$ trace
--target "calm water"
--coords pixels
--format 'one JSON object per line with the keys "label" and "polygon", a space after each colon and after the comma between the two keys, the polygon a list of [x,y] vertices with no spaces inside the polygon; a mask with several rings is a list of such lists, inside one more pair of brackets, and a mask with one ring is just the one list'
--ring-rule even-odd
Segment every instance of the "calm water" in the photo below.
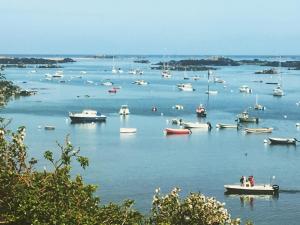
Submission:
{"label": "calm water", "polygon": [[[99,184],[98,193],[104,203],[130,198],[136,200],[136,207],[146,213],[150,210],[153,192],[158,186],[166,193],[176,186],[181,187],[183,196],[190,192],[201,192],[225,202],[233,217],[250,218],[257,224],[298,224],[300,220],[300,193],[280,193],[279,198],[265,197],[246,198],[242,200],[237,196],[224,196],[224,184],[238,182],[241,175],[254,175],[258,183],[268,183],[271,176],[276,176],[275,183],[279,184],[281,189],[300,190],[300,180],[299,171],[300,151],[298,147],[272,146],[264,145],[263,140],[270,135],[245,135],[242,131],[214,129],[210,132],[196,131],[190,136],[176,136],[168,137],[163,134],[163,129],[171,126],[167,121],[177,116],[190,121],[198,121],[194,110],[201,102],[207,106],[208,116],[204,121],[210,121],[214,128],[216,123],[234,123],[236,114],[255,104],[255,96],[258,95],[259,102],[267,107],[267,111],[251,112],[263,119],[259,126],[275,127],[272,136],[300,137],[300,132],[294,124],[300,121],[300,108],[296,104],[300,99],[299,91],[300,71],[290,71],[283,69],[283,84],[286,96],[278,98],[272,96],[273,85],[252,82],[258,80],[278,82],[278,75],[253,75],[255,71],[266,68],[255,66],[221,67],[213,73],[225,80],[227,84],[210,84],[211,89],[218,90],[219,94],[208,98],[205,92],[207,88],[206,72],[187,72],[188,76],[200,75],[201,79],[197,81],[183,81],[184,72],[173,72],[171,79],[161,79],[160,71],[150,70],[150,64],[133,64],[135,57],[123,56],[115,59],[116,66],[123,69],[125,73],[118,75],[111,75],[112,59],[96,59],[78,58],[76,63],[63,65],[65,83],[44,80],[46,73],[55,73],[56,69],[36,69],[36,73],[32,73],[33,68],[21,69],[10,68],[5,71],[7,78],[25,88],[38,88],[38,95],[11,101],[6,108],[1,110],[1,116],[14,119],[10,127],[14,129],[21,124],[27,127],[26,141],[31,155],[41,160],[40,166],[48,166],[42,158],[43,151],[51,149],[58,153],[55,141],[62,142],[68,133],[74,145],[81,148],[82,154],[90,158],[90,167],[83,172],[76,163],[74,173],[82,173],[87,183]],[[84,109],[94,109],[108,116],[106,124],[69,124],[68,111],[80,111]],[[107,94],[110,87],[96,85],[109,78],[117,86],[122,87],[116,95]],[[196,92],[179,92],[175,85],[181,82],[192,82]],[[132,115],[124,119],[117,114],[121,104],[128,104]],[[134,135],[119,135],[119,127],[136,127],[139,131]],[[244,83],[253,89],[253,94],[241,94],[238,89]],[[145,72],[141,77],[127,74],[127,70],[141,68]],[[130,83],[138,79],[143,79],[151,83],[147,86],[138,86]],[[51,124],[57,128],[53,131],[46,131],[37,127]],[[164,59],[159,56],[147,57],[153,64]],[[184,105],[184,110],[178,111],[172,108],[176,104]],[[167,60],[186,58],[182,56],[170,56]],[[151,112],[152,106],[157,106],[158,112]],[[79,79],[80,71],[87,71]],[[250,57],[234,57],[234,59],[248,58]],[[265,57],[272,60],[277,58]],[[292,57],[299,60],[300,57]]]}

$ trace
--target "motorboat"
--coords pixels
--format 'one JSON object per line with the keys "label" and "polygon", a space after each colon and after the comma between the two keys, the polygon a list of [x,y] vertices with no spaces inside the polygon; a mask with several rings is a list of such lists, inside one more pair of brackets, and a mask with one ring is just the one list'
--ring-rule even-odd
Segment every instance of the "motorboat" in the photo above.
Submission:
{"label": "motorboat", "polygon": [[266,184],[257,184],[253,186],[249,185],[234,184],[230,184],[228,185],[224,185],[225,191],[226,189],[225,194],[232,194],[249,195],[247,194],[254,195],[278,195],[279,191],[279,186],[275,184],[274,185]]}
{"label": "motorboat", "polygon": [[238,129],[239,125],[238,127],[238,124],[228,124],[218,123],[217,125],[216,123],[216,128],[222,129],[227,128],[231,128]]}
{"label": "motorboat", "polygon": [[167,134],[165,135],[185,135],[193,133],[188,129],[180,129],[182,128],[178,129],[171,128],[167,128],[163,131]]}
{"label": "motorboat", "polygon": [[239,123],[257,123],[259,122],[259,118],[255,117],[250,117],[248,112],[246,111],[243,112],[237,116],[237,119]]}
{"label": "motorboat", "polygon": [[200,76],[194,76],[192,77],[191,78],[191,79],[196,81],[199,80],[200,80]]}
{"label": "motorboat", "polygon": [[193,87],[189,86],[181,86],[177,88],[181,91],[190,92],[195,91],[195,89]]}
{"label": "motorboat", "polygon": [[172,76],[169,70],[163,70],[161,74],[163,78],[171,78]]}
{"label": "motorboat", "polygon": [[193,122],[182,122],[181,124],[184,128],[193,129],[191,128],[205,129],[210,130],[212,127],[210,123],[209,122],[205,123]]}
{"label": "motorboat", "polygon": [[122,105],[119,111],[120,116],[121,115],[125,115],[123,116],[128,115],[130,114],[130,113],[129,109],[127,105]]}
{"label": "motorboat", "polygon": [[221,79],[217,77],[214,77],[214,83],[226,83],[225,80]]}
{"label": "motorboat", "polygon": [[201,103],[196,109],[196,113],[198,117],[206,117],[207,113],[206,109],[205,108]]}
{"label": "motorboat", "polygon": [[143,86],[148,85],[148,84],[149,83],[144,80],[137,80],[131,83],[134,84],[135,84]]}
{"label": "motorboat", "polygon": [[279,138],[269,137],[270,144],[277,145],[275,144],[280,145],[294,145],[299,141],[295,138]]}
{"label": "motorboat", "polygon": [[280,85],[277,86],[277,87],[273,89],[273,96],[275,96],[279,97],[284,96],[284,92]]}
{"label": "motorboat", "polygon": [[245,93],[252,93],[252,89],[250,88],[246,85],[243,85],[239,88],[240,92]]}
{"label": "motorboat", "polygon": [[104,81],[106,82],[102,82],[101,85],[106,86],[112,86],[113,84],[113,82],[109,81]]}
{"label": "motorboat", "polygon": [[93,110],[84,110],[80,113],[74,113],[70,112],[69,115],[70,118],[72,123],[77,123],[94,122],[105,122],[106,120],[106,116],[101,114],[99,115],[98,116],[97,111]]}
{"label": "motorboat", "polygon": [[137,131],[137,129],[135,128],[120,128],[120,133],[136,133]]}
{"label": "motorboat", "polygon": [[265,133],[272,133],[273,129],[274,128],[245,128],[245,132],[248,133],[258,133],[256,134]]}

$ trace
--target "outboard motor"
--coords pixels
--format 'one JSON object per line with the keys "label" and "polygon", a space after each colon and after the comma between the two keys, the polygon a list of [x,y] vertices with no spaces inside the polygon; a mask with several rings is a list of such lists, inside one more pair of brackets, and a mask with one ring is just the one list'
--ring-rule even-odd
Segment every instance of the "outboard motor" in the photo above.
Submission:
{"label": "outboard motor", "polygon": [[272,184],[272,187],[274,191],[274,195],[278,195],[279,193],[279,185],[274,184],[273,186]]}
{"label": "outboard motor", "polygon": [[212,129],[212,126],[210,122],[207,122],[209,131]]}

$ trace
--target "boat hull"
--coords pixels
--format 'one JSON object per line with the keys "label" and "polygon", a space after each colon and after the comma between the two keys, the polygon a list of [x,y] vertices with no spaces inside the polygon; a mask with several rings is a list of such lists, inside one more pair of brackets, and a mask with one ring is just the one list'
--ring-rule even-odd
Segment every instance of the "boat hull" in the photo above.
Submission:
{"label": "boat hull", "polygon": [[73,116],[69,116],[71,120],[72,123],[84,123],[99,122],[105,122],[106,120],[106,116],[89,117],[81,117]]}
{"label": "boat hull", "polygon": [[224,185],[225,190],[225,194],[230,194],[249,195],[274,195],[278,194],[279,190],[279,186],[275,185],[271,186],[270,185],[266,185],[250,187],[246,187],[238,185]]}
{"label": "boat hull", "polygon": [[187,135],[191,134],[191,131],[188,129],[178,129],[166,128],[165,131],[166,135]]}
{"label": "boat hull", "polygon": [[271,138],[269,137],[270,144],[277,145],[295,145],[297,141],[295,138]]}

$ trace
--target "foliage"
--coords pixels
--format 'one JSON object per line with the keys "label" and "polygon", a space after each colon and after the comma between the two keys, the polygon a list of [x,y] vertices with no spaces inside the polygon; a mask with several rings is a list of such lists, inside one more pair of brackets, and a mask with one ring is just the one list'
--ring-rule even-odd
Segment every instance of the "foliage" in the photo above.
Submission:
{"label": "foliage", "polygon": [[12,83],[11,81],[6,80],[4,74],[0,73],[0,106],[2,106],[6,104],[10,97],[15,95],[20,92],[20,88]]}
{"label": "foliage", "polygon": [[155,194],[153,198],[152,209],[152,215],[150,219],[151,224],[160,224],[179,225],[183,224],[200,225],[215,225],[220,224],[237,225],[241,223],[239,219],[232,220],[230,215],[224,207],[224,203],[219,202],[213,198],[207,197],[202,194],[198,193],[192,193],[188,195],[185,199],[181,200],[179,196],[180,188],[174,188],[171,193],[164,196],[160,194],[160,189],[157,189]]}
{"label": "foliage", "polygon": [[37,171],[35,167],[37,163],[36,159],[32,158],[28,161],[27,148],[24,143],[25,133],[25,127],[20,127],[15,133],[8,131],[4,125],[0,127],[0,224],[34,224],[38,225],[47,224],[93,224],[114,225],[118,224],[125,225],[177,225],[181,224],[202,225],[236,225],[240,224],[238,219],[232,220],[230,215],[224,207],[224,205],[213,198],[209,198],[199,193],[192,193],[184,199],[179,198],[179,189],[175,188],[171,193],[163,196],[158,188],[153,198],[152,208],[149,216],[144,216],[139,212],[133,209],[134,201],[128,199],[121,204],[110,203],[106,205],[102,205],[99,198],[95,196],[96,186],[84,184],[82,177],[78,175],[72,178],[71,173],[71,163],[75,158],[84,170],[89,164],[88,159],[80,155],[80,149],[74,149],[67,135],[64,146],[59,144],[60,157],[56,160],[51,151],[46,151],[43,156],[53,167],[51,171]]}

